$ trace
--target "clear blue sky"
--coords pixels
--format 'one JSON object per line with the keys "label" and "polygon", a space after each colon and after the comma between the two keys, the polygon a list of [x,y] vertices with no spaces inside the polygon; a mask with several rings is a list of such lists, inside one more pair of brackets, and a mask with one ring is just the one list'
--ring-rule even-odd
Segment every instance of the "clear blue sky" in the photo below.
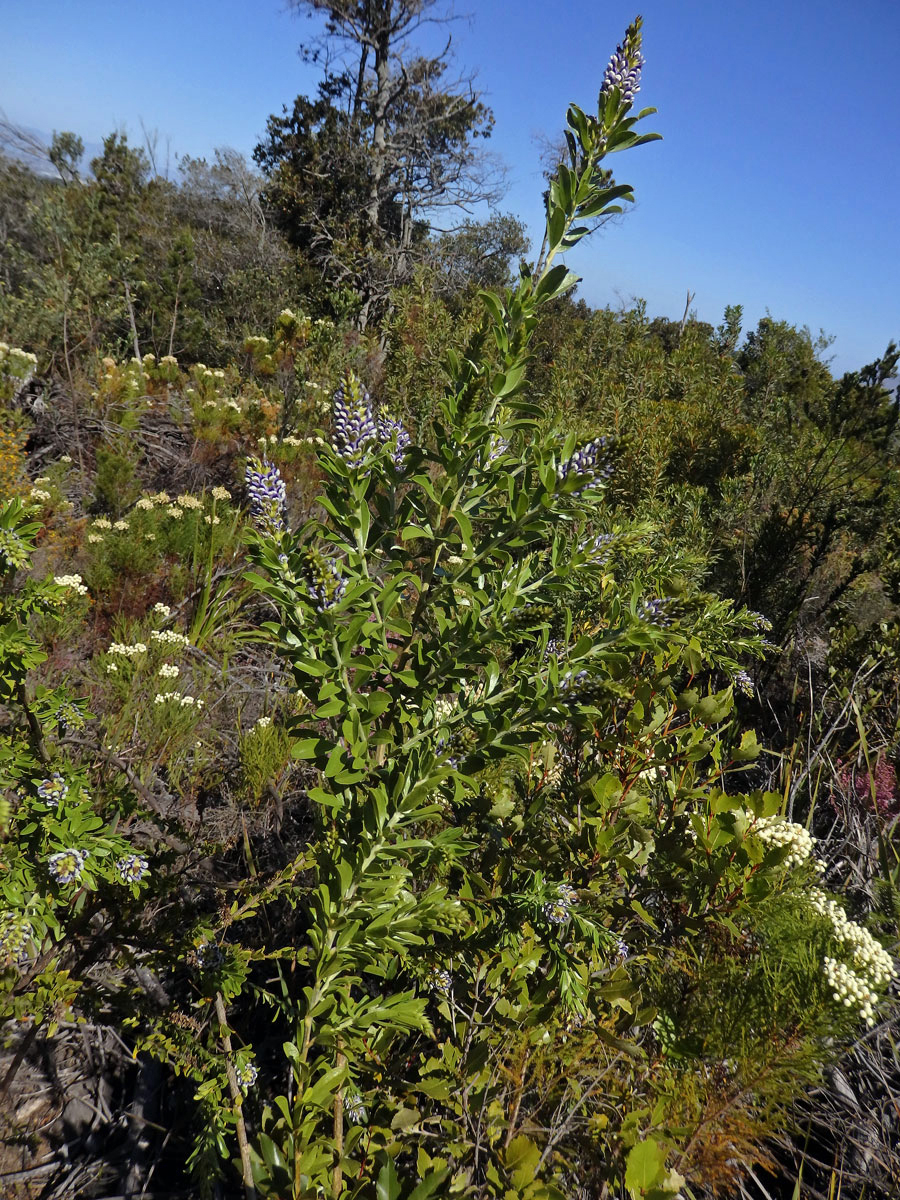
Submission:
{"label": "clear blue sky", "polygon": [[[508,163],[511,187],[504,206],[539,230],[541,177],[536,135],[557,133],[569,100],[592,106],[609,55],[639,6],[644,16],[646,69],[639,101],[660,110],[650,122],[666,139],[616,159],[617,176],[636,186],[636,211],[570,257],[584,281],[579,294],[598,306],[645,297],[651,315],[680,316],[689,288],[699,317],[717,324],[726,303],[743,303],[746,329],[766,313],[833,334],[834,369],[851,369],[875,358],[900,331],[900,6],[893,0],[664,0],[560,0],[455,0],[471,17],[454,27],[459,67],[474,70],[497,119],[491,146]],[[4,5],[0,104],[10,119],[43,131],[72,129],[92,143],[117,126],[141,141],[141,120],[177,153],[208,154],[220,144],[251,152],[269,114],[316,82],[295,52],[306,26],[273,0],[159,0],[137,4],[111,0],[33,0]]]}

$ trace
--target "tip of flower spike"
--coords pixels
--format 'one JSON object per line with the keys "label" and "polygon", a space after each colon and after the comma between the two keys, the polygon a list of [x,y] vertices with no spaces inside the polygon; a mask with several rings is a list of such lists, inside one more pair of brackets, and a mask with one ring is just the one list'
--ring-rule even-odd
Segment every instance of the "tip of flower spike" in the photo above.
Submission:
{"label": "tip of flower spike", "polygon": [[248,461],[245,473],[245,484],[250,501],[250,510],[252,519],[263,531],[271,535],[276,535],[286,531],[286,490],[284,482],[277,467],[267,459],[252,458]]}

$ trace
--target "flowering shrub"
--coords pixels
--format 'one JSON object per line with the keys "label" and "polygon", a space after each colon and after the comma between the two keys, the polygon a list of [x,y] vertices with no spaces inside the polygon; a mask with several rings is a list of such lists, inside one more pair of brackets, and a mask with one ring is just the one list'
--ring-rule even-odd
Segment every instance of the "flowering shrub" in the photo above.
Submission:
{"label": "flowering shrub", "polygon": [[[812,869],[806,831],[777,819],[778,794],[735,789],[732,776],[759,755],[754,735],[732,740],[733,687],[748,658],[762,654],[757,615],[664,581],[680,574],[677,552],[651,579],[643,565],[654,533],[634,525],[611,536],[603,496],[616,460],[606,440],[557,434],[524,392],[530,343],[539,311],[576,281],[555,259],[631,191],[599,169],[605,154],[643,142],[629,113],[641,66],[639,25],[633,26],[608,71],[597,116],[568,110],[568,157],[549,187],[545,254],[505,297],[484,293],[485,321],[465,350],[449,355],[447,387],[431,439],[378,409],[358,376],[348,371],[333,398],[331,432],[320,448],[318,510],[295,536],[288,530],[285,483],[271,461],[250,461],[246,485],[256,526],[256,585],[279,614],[267,627],[290,667],[304,710],[290,725],[294,757],[306,765],[314,844],[259,894],[286,894],[304,915],[292,946],[270,948],[298,980],[284,992],[286,1089],[268,1095],[258,1134],[234,1123],[241,1085],[202,1085],[223,1130],[236,1127],[245,1181],[267,1195],[472,1195],[539,1200],[624,1186],[632,1196],[675,1196],[702,1162],[707,1096],[678,1087],[688,1064],[715,1063],[726,1073],[734,1118],[718,1117],[727,1155],[760,1135],[762,1100],[749,1080],[760,1070],[787,1083],[803,1055],[821,1053],[838,985],[797,931]],[[871,979],[859,1012],[868,1018],[889,976]],[[740,1050],[727,1038],[745,1008],[754,1014]],[[699,957],[688,994],[679,986],[686,958]],[[227,921],[233,945],[252,902]],[[630,1060],[626,1071],[610,1064],[609,1049]]]}
{"label": "flowering shrub", "polygon": [[4,838],[0,850],[0,1014],[28,1019],[35,1033],[45,1021],[52,1025],[69,1013],[83,990],[97,987],[89,967],[96,957],[96,927],[122,917],[128,923],[128,895],[136,902],[150,870],[149,860],[115,829],[122,812],[113,798],[97,803],[83,766],[68,758],[61,742],[68,733],[82,728],[88,715],[78,701],[63,690],[32,689],[28,673],[46,657],[26,629],[31,613],[50,621],[72,592],[83,595],[87,590],[79,575],[66,575],[40,583],[29,580],[18,593],[9,588],[18,571],[28,566],[39,527],[29,521],[20,502],[10,501],[0,511],[0,524],[14,548],[7,546],[2,567],[6,585],[0,607],[0,702],[11,718],[0,746],[4,790],[2,817]]}
{"label": "flowering shrub", "polygon": [[[0,1001],[24,1055],[56,1022],[87,1015],[145,1069],[150,1054],[168,1068],[165,1116],[140,1108],[141,1079],[126,1126],[144,1133],[166,1123],[158,1180],[189,1167],[198,1196],[236,1189],[235,1152],[247,1195],[539,1200],[604,1195],[647,1200],[744,1192],[748,1169],[776,1166],[770,1135],[791,1129],[793,1106],[844,1048],[890,1044],[899,868],[885,819],[893,815],[894,704],[884,670],[878,700],[854,709],[837,674],[819,723],[835,741],[790,749],[745,727],[789,706],[772,685],[771,621],[711,594],[713,552],[746,544],[737,502],[762,436],[747,422],[733,342],[647,322],[644,314],[590,314],[563,301],[575,279],[559,259],[632,193],[609,173],[610,153],[644,142],[632,111],[643,65],[638,22],[606,67],[595,114],[569,109],[565,157],[548,190],[545,248],[509,291],[440,299],[424,275],[397,296],[389,327],[360,337],[293,304],[244,344],[242,361],[211,366],[148,353],[125,362],[72,355],[50,411],[7,411],[10,504],[0,511],[1,679]],[[840,778],[841,820],[878,834],[855,855],[826,828],[808,781],[833,745],[872,764]],[[862,723],[876,713],[879,751],[867,757]],[[862,635],[844,647],[843,663],[860,670]],[[889,1112],[878,1129],[882,1152],[895,1131]],[[34,364],[17,357],[17,389]]]}

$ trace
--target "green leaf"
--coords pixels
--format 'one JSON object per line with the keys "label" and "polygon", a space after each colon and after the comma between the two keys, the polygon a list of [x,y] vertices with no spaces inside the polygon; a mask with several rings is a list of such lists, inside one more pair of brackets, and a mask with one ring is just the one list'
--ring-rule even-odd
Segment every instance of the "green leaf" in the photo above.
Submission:
{"label": "green leaf", "polygon": [[432,1172],[426,1176],[422,1180],[410,1194],[406,1200],[428,1200],[450,1175],[449,1167]]}
{"label": "green leaf", "polygon": [[401,1194],[401,1186],[392,1159],[387,1157],[378,1175],[376,1182],[376,1200],[398,1200]]}
{"label": "green leaf", "polygon": [[571,272],[565,264],[560,264],[550,269],[543,277],[538,284],[535,295],[536,300],[543,301],[557,297],[569,290],[578,282],[578,276]]}
{"label": "green leaf", "polygon": [[645,1195],[649,1189],[655,1186],[662,1178],[666,1155],[666,1149],[654,1140],[644,1140],[633,1146],[629,1152],[626,1161],[625,1184],[636,1200]]}
{"label": "green leaf", "polygon": [[534,1173],[541,1156],[541,1152],[538,1146],[526,1136],[520,1134],[510,1142],[505,1154],[505,1164],[509,1173],[514,1187],[522,1189],[534,1180]]}

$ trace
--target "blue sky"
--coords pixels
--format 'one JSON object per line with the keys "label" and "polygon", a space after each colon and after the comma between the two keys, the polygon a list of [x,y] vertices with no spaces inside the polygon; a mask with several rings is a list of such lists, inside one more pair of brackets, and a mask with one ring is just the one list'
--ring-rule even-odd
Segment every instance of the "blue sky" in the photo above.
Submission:
{"label": "blue sky", "polygon": [[[689,288],[699,317],[717,324],[726,303],[743,303],[746,329],[766,313],[834,335],[834,370],[855,368],[881,354],[890,338],[900,338],[900,85],[900,7],[895,0],[857,0],[854,5],[823,0],[559,0],[469,0],[468,17],[453,28],[459,67],[474,71],[497,120],[491,147],[508,164],[510,187],[504,206],[539,232],[541,172],[536,136],[556,134],[569,101],[593,105],[606,61],[638,6],[644,15],[646,69],[639,101],[660,111],[647,123],[666,139],[615,160],[617,177],[636,186],[636,210],[575,252],[570,264],[584,279],[579,293],[591,303],[618,305],[643,296],[651,315],[680,316]],[[315,86],[315,75],[295,53],[306,26],[273,0],[160,0],[138,5],[115,0],[35,0],[5,5],[0,105],[9,119],[44,131],[72,129],[92,143],[117,126],[141,141],[141,120],[177,153],[206,154],[225,144],[250,154],[270,112]]]}

